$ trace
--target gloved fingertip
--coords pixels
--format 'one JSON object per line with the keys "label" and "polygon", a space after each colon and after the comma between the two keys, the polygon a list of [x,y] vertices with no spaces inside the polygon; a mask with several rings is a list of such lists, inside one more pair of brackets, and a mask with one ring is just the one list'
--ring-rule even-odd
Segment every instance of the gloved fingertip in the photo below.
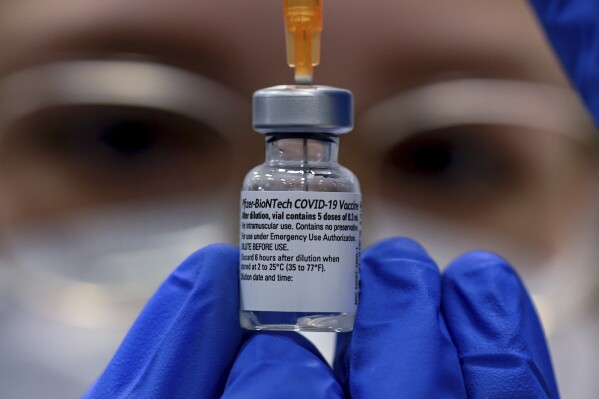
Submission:
{"label": "gloved fingertip", "polygon": [[[185,292],[193,297],[200,296],[199,300],[205,302],[204,298],[212,298],[215,302],[219,301],[221,310],[237,313],[239,300],[238,291],[238,278],[239,252],[238,248],[227,244],[212,244],[193,253],[182,262],[167,279],[159,291],[178,290]],[[222,317],[231,316],[227,314]]]}
{"label": "gloved fingertip", "polygon": [[373,258],[376,259],[395,259],[399,258],[403,260],[421,262],[425,264],[435,265],[433,261],[423,247],[418,243],[411,239],[403,237],[395,237],[393,238],[385,239],[373,245],[366,250],[363,255],[363,259],[368,260]]}
{"label": "gloved fingertip", "polygon": [[237,248],[227,245],[220,244],[206,247],[192,254],[175,269],[148,302],[134,324],[108,367],[89,393],[88,397],[215,397],[223,390],[229,368],[243,339],[239,319],[238,273],[239,255]]}
{"label": "gloved fingertip", "polygon": [[[159,301],[163,307],[173,302],[170,298],[175,298],[187,309],[196,311],[202,314],[204,320],[212,319],[216,327],[225,323],[230,330],[241,330],[238,319],[238,308],[239,304],[238,283],[239,248],[226,244],[212,244],[201,249],[188,256],[173,272],[162,285],[151,302]],[[170,297],[167,301],[166,296]]]}
{"label": "gloved fingertip", "polygon": [[194,282],[199,274],[205,271],[206,267],[213,267],[218,266],[225,269],[225,273],[217,273],[214,277],[225,277],[233,270],[237,276],[237,271],[239,256],[239,248],[228,244],[211,244],[196,251],[187,257],[175,270],[173,275],[178,276],[184,276]]}
{"label": "gloved fingertip", "polygon": [[364,252],[360,272],[360,298],[351,343],[351,352],[349,358],[338,357],[341,377],[349,373],[349,378],[339,378],[353,397],[368,397],[375,391],[377,398],[390,398],[410,392],[406,397],[464,397],[464,388],[457,353],[445,329],[440,313],[440,292],[441,274],[435,263],[421,246],[413,240],[402,238],[391,238],[374,245]]}
{"label": "gloved fingertip", "polygon": [[365,322],[370,323],[376,320],[385,320],[390,321],[397,317],[402,320],[402,315],[411,308],[410,312],[422,312],[421,306],[431,306],[436,309],[439,303],[440,287],[440,273],[435,263],[421,246],[415,241],[405,238],[392,238],[377,243],[365,251],[362,258],[361,271],[361,292],[357,323]]}
{"label": "gloved fingertip", "polygon": [[238,254],[239,252],[238,247],[229,244],[223,243],[214,243],[206,246],[196,251],[189,256],[188,259],[192,259],[196,257],[207,256],[205,255],[212,256],[214,255],[219,256],[230,254]]}
{"label": "gloved fingertip", "polygon": [[459,281],[463,279],[484,279],[489,283],[497,279],[501,281],[507,279],[513,283],[522,285],[516,271],[504,258],[492,252],[484,251],[472,251],[462,255],[449,264],[443,274],[443,279],[449,283]]}
{"label": "gloved fingertip", "polygon": [[280,332],[261,332],[252,336],[241,348],[232,368],[222,398],[303,398],[307,397],[316,398],[342,398],[343,394],[330,368],[326,363],[314,345],[304,337],[296,333]]}
{"label": "gloved fingertip", "polygon": [[[522,281],[512,266],[504,259],[490,252],[476,251],[463,255],[449,265],[442,277],[442,311],[449,331],[457,348],[469,396],[476,397],[486,397],[492,393],[497,397],[534,397],[529,393],[534,392],[535,397],[558,397],[550,359],[543,332],[538,317]],[[510,380],[510,384],[496,383]]]}
{"label": "gloved fingertip", "polygon": [[[442,295],[445,304],[450,306],[459,302],[468,309],[477,309],[480,317],[490,317],[496,320],[498,316],[506,319],[518,318],[522,308],[522,301],[527,302],[528,298],[525,287],[513,267],[503,258],[491,252],[483,251],[472,251],[461,256],[451,263],[442,275]],[[450,303],[447,298],[454,298],[454,302]]]}

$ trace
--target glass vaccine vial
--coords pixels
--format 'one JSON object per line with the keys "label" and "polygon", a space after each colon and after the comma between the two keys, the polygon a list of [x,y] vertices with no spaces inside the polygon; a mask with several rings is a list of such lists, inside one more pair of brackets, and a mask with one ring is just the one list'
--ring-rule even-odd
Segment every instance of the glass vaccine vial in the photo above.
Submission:
{"label": "glass vaccine vial", "polygon": [[266,136],[266,160],[247,174],[242,187],[240,218],[240,319],[242,327],[253,330],[351,331],[353,327],[359,292],[359,274],[361,215],[361,195],[358,181],[352,172],[338,164],[339,135],[349,132],[353,127],[353,97],[350,91],[324,86],[277,86],[257,91],[253,97],[253,128]]}

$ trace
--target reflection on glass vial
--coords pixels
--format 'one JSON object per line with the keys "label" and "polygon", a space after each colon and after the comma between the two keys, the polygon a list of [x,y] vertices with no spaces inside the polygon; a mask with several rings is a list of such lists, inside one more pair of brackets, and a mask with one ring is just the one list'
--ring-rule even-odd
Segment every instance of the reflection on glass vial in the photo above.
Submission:
{"label": "reflection on glass vial", "polygon": [[348,132],[353,127],[353,101],[351,93],[345,90],[316,86],[278,86],[256,92],[254,96],[254,128],[266,136],[266,160],[247,174],[242,187],[240,221],[240,248],[241,326],[254,330],[350,331],[353,327],[358,296],[361,213],[361,201],[359,183],[351,172],[337,163],[339,134]]}

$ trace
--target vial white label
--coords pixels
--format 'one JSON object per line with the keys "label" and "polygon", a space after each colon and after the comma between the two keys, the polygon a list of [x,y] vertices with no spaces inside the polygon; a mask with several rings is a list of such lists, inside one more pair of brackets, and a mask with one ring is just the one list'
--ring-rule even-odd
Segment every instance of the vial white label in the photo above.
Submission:
{"label": "vial white label", "polygon": [[361,197],[360,193],[276,191],[270,192],[243,191],[241,197],[240,243],[240,275],[241,309],[248,311],[309,312],[355,312],[358,303],[361,215]]}

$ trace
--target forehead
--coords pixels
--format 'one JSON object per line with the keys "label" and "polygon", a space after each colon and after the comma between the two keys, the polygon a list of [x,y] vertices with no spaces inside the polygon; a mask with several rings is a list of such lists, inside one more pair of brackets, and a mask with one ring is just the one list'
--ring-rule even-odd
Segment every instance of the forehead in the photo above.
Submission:
{"label": "forehead", "polygon": [[[0,53],[5,54],[0,61],[0,74],[51,58],[85,54],[99,56],[115,53],[145,54],[200,71],[247,95],[257,88],[291,81],[292,75],[285,64],[283,32],[282,1],[239,2],[175,0],[171,1],[145,0],[116,1],[112,0],[12,0],[0,4]],[[316,69],[315,83],[346,87],[356,92],[358,109],[405,87],[453,74],[531,80],[562,84],[563,80],[531,12],[522,1],[506,0],[500,2],[421,0],[390,1],[386,0],[324,1],[325,23],[323,37],[322,65]]]}

